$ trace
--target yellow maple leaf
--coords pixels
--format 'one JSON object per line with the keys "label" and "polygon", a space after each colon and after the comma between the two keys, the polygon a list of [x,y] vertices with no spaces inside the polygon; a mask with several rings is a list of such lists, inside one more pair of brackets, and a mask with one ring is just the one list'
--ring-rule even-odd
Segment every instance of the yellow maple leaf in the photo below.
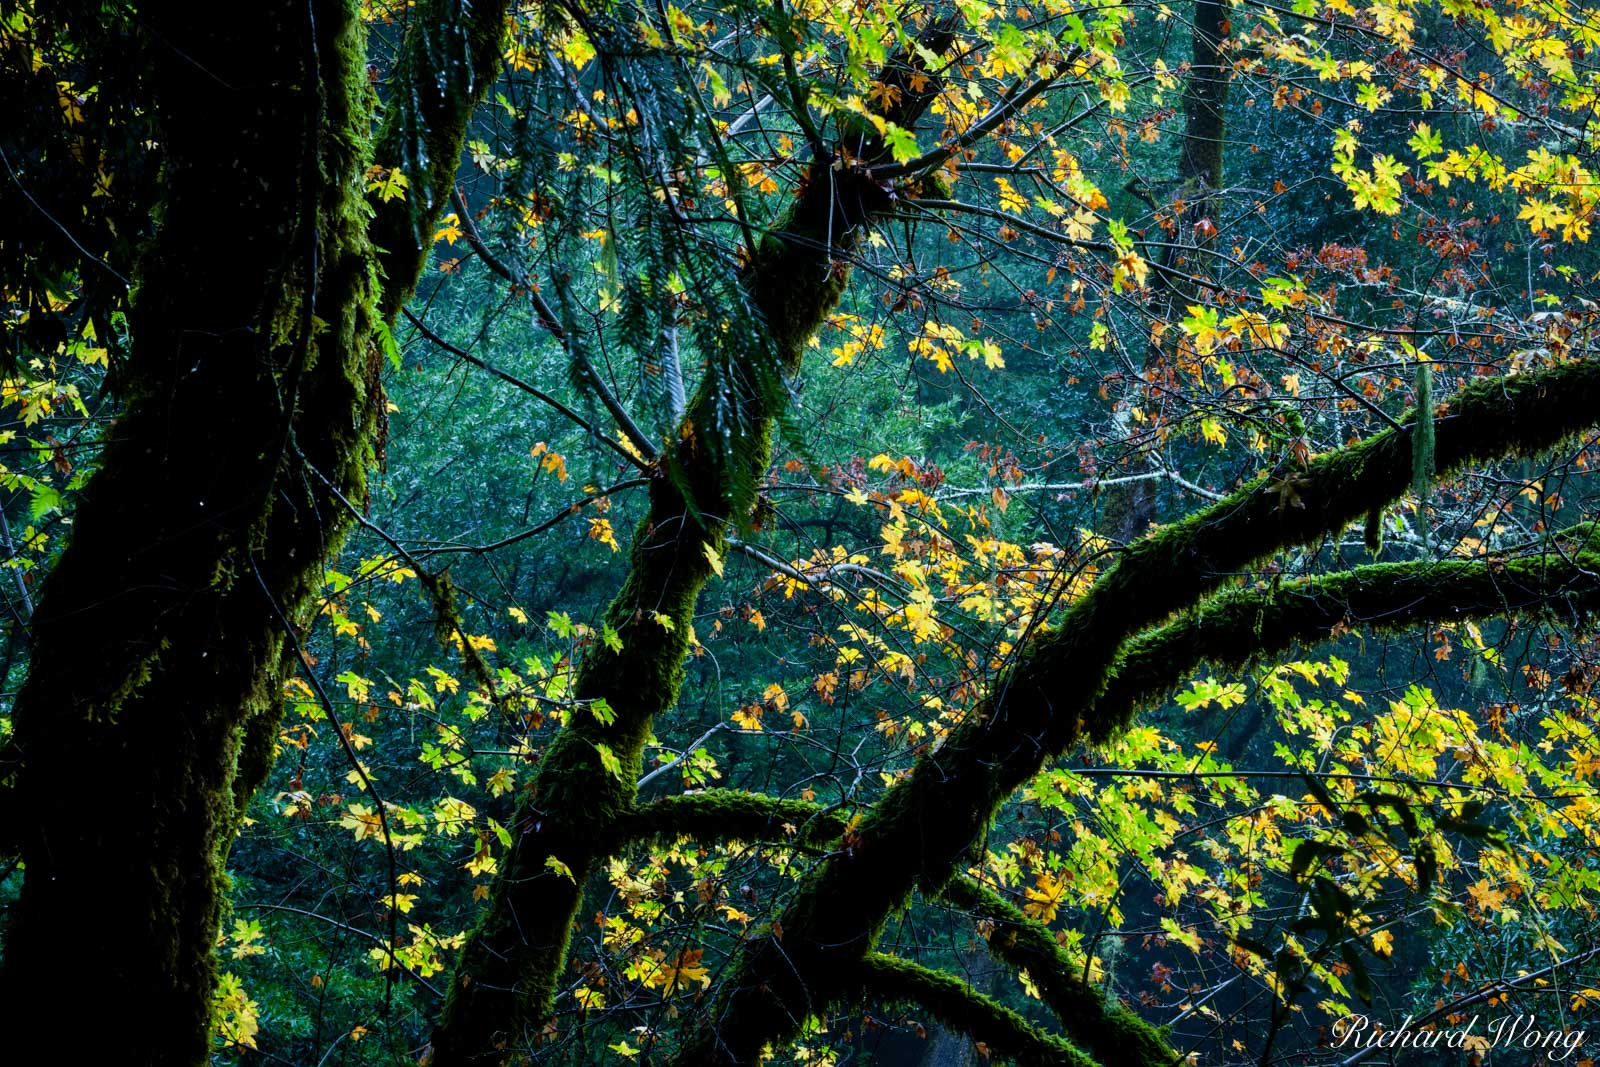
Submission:
{"label": "yellow maple leaf", "polygon": [[645,978],[646,985],[661,988],[665,994],[670,995],[689,982],[699,982],[704,988],[710,985],[710,974],[701,964],[704,949],[686,949],[679,952],[671,962],[667,962],[664,956]]}
{"label": "yellow maple leaf", "polygon": [[1568,217],[1568,213],[1557,205],[1538,199],[1531,199],[1525,203],[1518,214],[1518,218],[1529,222],[1530,230],[1535,234],[1541,234],[1556,226],[1561,225]]}
{"label": "yellow maple leaf", "polygon": [[1499,911],[1503,907],[1506,897],[1505,893],[1492,887],[1487,879],[1482,879],[1467,888],[1470,896],[1480,909],[1484,911]]}
{"label": "yellow maple leaf", "polygon": [[999,201],[1001,209],[1016,214],[1020,214],[1027,208],[1027,200],[1011,186],[1008,180],[1003,177],[997,177],[993,180],[999,189]]}
{"label": "yellow maple leaf", "polygon": [[1025,899],[1023,910],[1028,916],[1044,923],[1053,921],[1061,904],[1066,888],[1066,880],[1056,878],[1047,872],[1039,871],[1035,878],[1035,887],[1027,888],[1024,893]]}
{"label": "yellow maple leaf", "polygon": [[588,537],[610,547],[614,553],[620,550],[610,520],[602,518],[588,519]]}

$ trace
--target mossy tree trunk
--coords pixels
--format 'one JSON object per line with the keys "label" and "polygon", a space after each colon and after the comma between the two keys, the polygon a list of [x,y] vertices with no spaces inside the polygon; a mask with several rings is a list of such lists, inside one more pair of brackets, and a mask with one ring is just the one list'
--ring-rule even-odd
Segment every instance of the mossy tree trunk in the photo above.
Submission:
{"label": "mossy tree trunk", "polygon": [[[514,846],[502,864],[485,915],[464,948],[434,1040],[436,1067],[497,1062],[511,1050],[530,1047],[551,1017],[585,880],[616,848],[633,809],[644,749],[654,718],[674,705],[680,692],[695,604],[730,533],[747,525],[758,485],[771,459],[771,434],[787,395],[780,383],[797,372],[808,342],[836,305],[849,279],[848,257],[870,221],[892,204],[885,190],[863,173],[818,159],[784,220],[761,243],[746,276],[747,292],[766,329],[764,366],[736,363],[727,374],[709,374],[689,403],[684,432],[661,461],[650,491],[650,507],[633,535],[627,579],[604,617],[621,646],[593,645],[585,655],[574,691],[580,701],[604,700],[616,717],[607,723],[579,708],[552,742],[516,812]],[[939,78],[910,79],[912,59],[893,59],[882,76],[901,90],[890,119],[911,128],[939,91]],[[866,137],[849,144],[851,156],[868,164],[888,157],[883,144]],[[935,54],[950,46],[950,32],[937,25],[920,42]],[[607,770],[601,751],[620,763],[620,770]],[[741,413],[731,425],[726,411]]]}
{"label": "mossy tree trunk", "polygon": [[[748,942],[719,996],[710,1024],[676,1058],[681,1067],[756,1062],[763,1046],[791,1041],[810,1017],[852,992],[840,977],[855,975],[887,922],[918,891],[938,895],[955,874],[1001,803],[1050,760],[1082,742],[1102,741],[1127,722],[1139,690],[1102,708],[1101,698],[1122,673],[1126,643],[1170,618],[1203,604],[1232,577],[1273,552],[1337,532],[1411,487],[1413,430],[1409,423],[1291,471],[1261,478],[1229,498],[1137,542],[1059,621],[1029,641],[989,698],[875,805],[857,827],[853,846],[820,862],[772,929]],[[1535,373],[1479,381],[1461,390],[1437,421],[1436,456],[1440,472],[1475,461],[1544,448],[1600,420],[1600,362],[1582,362]],[[1331,626],[1330,605],[1396,587],[1397,573],[1357,574],[1324,579],[1316,599],[1297,586],[1276,603],[1275,633],[1315,636],[1317,625]],[[1435,577],[1434,605],[1441,613],[1514,603],[1498,586],[1511,577],[1487,565]],[[1126,1050],[1125,1062],[1136,1062],[1130,1016],[1114,1014],[1082,1017],[1068,1032],[1080,1046]],[[1574,581],[1594,585],[1582,567],[1571,567],[1561,582],[1539,569],[1513,577],[1536,601],[1562,599]],[[1162,661],[1193,662],[1167,644]],[[1234,603],[1229,618],[1262,605]],[[1289,504],[1283,486],[1291,485],[1299,503]],[[1376,600],[1364,610],[1382,613]]]}
{"label": "mossy tree trunk", "polygon": [[[351,0],[269,1],[196,11],[159,4],[140,14],[155,46],[151,86],[165,172],[157,232],[142,256],[132,308],[126,406],[82,495],[69,545],[39,593],[31,670],[15,706],[17,843],[27,868],[0,971],[0,1008],[15,1043],[55,1047],[92,1018],[121,1063],[202,1064],[208,1059],[215,948],[226,889],[224,863],[245,804],[268,770],[279,717],[287,628],[305,624],[327,561],[352,520],[344,501],[366,501],[366,472],[381,432],[380,352],[373,330],[414,285],[421,260],[411,249],[380,259],[368,227],[424,230],[439,213],[430,203],[366,204],[365,187],[374,110],[358,8]],[[481,87],[457,92],[454,152]],[[417,18],[446,17],[460,5],[424,4]]]}
{"label": "mossy tree trunk", "polygon": [[368,110],[359,26],[344,3],[269,3],[216,9],[202,18],[152,12],[152,28],[170,47],[155,50],[156,110],[167,171],[158,234],[142,258],[132,313],[128,400],[83,495],[70,544],[40,592],[32,665],[15,712],[25,879],[8,936],[1,999],[13,1032],[54,1044],[88,1013],[116,1037],[119,1061],[202,1064],[207,1056],[215,940],[225,886],[223,864],[248,781],[263,770],[279,699],[268,687],[284,642],[277,610],[297,615],[340,528],[331,500],[294,473],[293,450],[301,449],[351,497],[362,498],[377,397],[369,342],[373,268],[360,219]]}

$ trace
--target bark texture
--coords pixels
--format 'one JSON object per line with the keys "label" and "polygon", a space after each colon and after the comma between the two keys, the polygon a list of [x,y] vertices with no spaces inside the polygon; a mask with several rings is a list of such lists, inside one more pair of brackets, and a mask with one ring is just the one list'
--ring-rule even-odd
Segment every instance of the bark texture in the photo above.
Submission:
{"label": "bark texture", "polygon": [[15,712],[25,880],[8,935],[0,998],[13,1032],[55,1041],[81,1013],[80,991],[90,973],[96,1014],[127,1063],[200,1064],[207,1060],[216,933],[226,885],[223,867],[243,798],[264,772],[279,700],[271,685],[283,641],[278,609],[295,615],[316,584],[341,527],[325,493],[293,474],[301,452],[353,499],[362,499],[377,400],[371,334],[374,286],[361,197],[369,104],[360,28],[350,3],[265,3],[207,12],[151,11],[151,28],[169,47],[155,49],[153,83],[166,175],[158,233],[142,258],[131,318],[133,341],[128,401],[81,500],[70,545],[42,588],[34,623],[34,659]]}
{"label": "bark texture", "polygon": [[[27,869],[0,972],[0,1009],[11,1033],[35,1032],[54,1042],[81,1014],[87,973],[96,1017],[116,1039],[120,1063],[203,1064],[208,1057],[216,937],[227,886],[223,866],[244,805],[269,770],[281,708],[286,627],[304,624],[327,563],[366,497],[366,475],[382,433],[379,330],[415,284],[422,253],[411,245],[381,261],[371,233],[429,232],[440,211],[436,173],[459,154],[467,117],[494,74],[503,4],[420,3],[401,47],[403,77],[418,76],[412,58],[458,20],[480,17],[488,28],[449,31],[476,42],[467,71],[451,62],[424,88],[400,94],[378,146],[406,166],[402,132],[428,122],[429,177],[412,179],[431,199],[365,202],[375,108],[357,5],[349,0],[272,1],[203,11],[158,4],[141,14],[155,44],[151,86],[165,176],[156,234],[142,256],[132,308],[127,402],[79,505],[69,546],[43,586],[34,620],[35,657],[15,710],[17,839]],[[409,126],[392,113],[421,103],[430,109]]]}

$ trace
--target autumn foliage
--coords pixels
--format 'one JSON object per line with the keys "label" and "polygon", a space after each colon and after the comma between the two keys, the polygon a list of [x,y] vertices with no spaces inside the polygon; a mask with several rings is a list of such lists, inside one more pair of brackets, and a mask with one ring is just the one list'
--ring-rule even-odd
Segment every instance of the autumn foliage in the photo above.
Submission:
{"label": "autumn foliage", "polygon": [[1357,1063],[1340,1043],[1353,1014],[1437,1033],[1481,1014],[1525,1016],[1577,1049],[1600,1004],[1600,705],[1600,500],[1589,493],[1600,427],[1596,221],[1600,11],[1563,0],[1189,0],[1185,3],[553,2],[268,3],[181,17],[156,5],[35,1],[0,7],[0,79],[18,118],[2,135],[0,585],[10,618],[0,665],[0,1015],[18,1033],[106,1021],[100,1057],[143,1063],[1105,1064]]}

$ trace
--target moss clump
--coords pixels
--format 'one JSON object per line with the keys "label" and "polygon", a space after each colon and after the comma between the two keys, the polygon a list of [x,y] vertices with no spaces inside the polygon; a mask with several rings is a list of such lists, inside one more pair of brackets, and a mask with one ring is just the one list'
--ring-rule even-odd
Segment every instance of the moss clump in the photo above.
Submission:
{"label": "moss clump", "polygon": [[1381,555],[1383,548],[1383,524],[1385,516],[1384,508],[1378,507],[1368,512],[1363,527],[1363,537],[1365,546],[1370,556],[1375,559]]}

